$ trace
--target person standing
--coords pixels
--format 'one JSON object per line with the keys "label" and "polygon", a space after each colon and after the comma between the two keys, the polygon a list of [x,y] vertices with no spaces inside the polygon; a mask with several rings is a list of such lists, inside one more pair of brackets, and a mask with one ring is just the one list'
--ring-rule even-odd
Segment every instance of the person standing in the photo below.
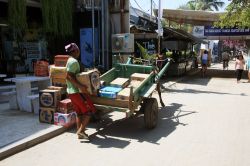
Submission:
{"label": "person standing", "polygon": [[72,43],[64,47],[67,53],[68,53],[70,57],[67,62],[66,68],[67,72],[66,80],[67,86],[67,92],[72,102],[74,108],[77,114],[76,122],[77,124],[77,131],[78,139],[89,139],[88,135],[85,133],[86,127],[90,120],[91,115],[96,112],[96,110],[92,102],[88,96],[87,87],[83,85],[77,81],[76,76],[80,71],[80,65],[77,59],[78,59],[79,55],[80,55],[80,51],[78,47],[75,43]]}
{"label": "person standing", "polygon": [[225,51],[222,53],[223,66],[223,70],[225,70],[227,68],[228,69],[229,55],[229,53]]}
{"label": "person standing", "polygon": [[241,53],[237,56],[239,57],[236,59],[235,68],[237,75],[237,83],[239,83],[242,77],[242,74],[244,69],[245,61],[243,56]]}
{"label": "person standing", "polygon": [[202,69],[202,74],[204,78],[205,75],[207,70],[208,60],[208,51],[206,50],[204,50],[204,52],[201,57]]}
{"label": "person standing", "polygon": [[250,56],[248,56],[246,64],[246,68],[248,71],[248,82],[250,82]]}

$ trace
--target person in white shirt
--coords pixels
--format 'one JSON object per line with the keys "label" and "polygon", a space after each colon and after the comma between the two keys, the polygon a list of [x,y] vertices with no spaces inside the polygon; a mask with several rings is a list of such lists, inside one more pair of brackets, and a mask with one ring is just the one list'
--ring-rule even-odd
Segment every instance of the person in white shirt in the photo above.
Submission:
{"label": "person in white shirt", "polygon": [[236,60],[235,64],[235,68],[237,75],[237,83],[239,83],[242,77],[242,74],[244,70],[245,61],[243,55],[242,56],[241,52]]}
{"label": "person in white shirt", "polygon": [[207,70],[208,60],[208,52],[209,51],[205,50],[201,57],[202,69],[203,78],[205,75]]}

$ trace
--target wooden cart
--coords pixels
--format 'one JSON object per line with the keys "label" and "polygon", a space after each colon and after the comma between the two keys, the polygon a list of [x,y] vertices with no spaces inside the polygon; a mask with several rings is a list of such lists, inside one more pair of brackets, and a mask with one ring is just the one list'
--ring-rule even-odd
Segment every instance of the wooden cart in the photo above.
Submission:
{"label": "wooden cart", "polygon": [[97,110],[106,111],[118,111],[126,113],[126,117],[140,113],[144,114],[144,119],[145,127],[149,129],[153,129],[157,126],[158,116],[158,104],[157,99],[152,97],[154,90],[157,90],[159,94],[161,104],[164,105],[164,104],[161,98],[159,80],[170,64],[170,60],[166,62],[164,66],[161,71],[157,72],[156,66],[152,66],[140,65],[130,64],[131,60],[130,58],[126,64],[117,63],[112,69],[100,76],[101,81],[103,81],[108,84],[118,77],[126,78],[130,78],[133,73],[141,73],[148,74],[148,77],[143,80],[137,87],[130,87],[130,94],[129,99],[125,100],[113,99],[106,98],[94,96],[90,96],[95,105]]}

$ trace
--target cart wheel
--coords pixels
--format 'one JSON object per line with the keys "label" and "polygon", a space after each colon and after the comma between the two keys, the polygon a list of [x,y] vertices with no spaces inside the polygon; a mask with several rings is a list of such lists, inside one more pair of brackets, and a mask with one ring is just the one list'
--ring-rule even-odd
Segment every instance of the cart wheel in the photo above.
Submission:
{"label": "cart wheel", "polygon": [[144,116],[144,123],[146,128],[148,129],[152,129],[156,127],[157,126],[158,118],[158,103],[156,99],[154,98],[149,98],[144,100],[145,105],[143,106]]}

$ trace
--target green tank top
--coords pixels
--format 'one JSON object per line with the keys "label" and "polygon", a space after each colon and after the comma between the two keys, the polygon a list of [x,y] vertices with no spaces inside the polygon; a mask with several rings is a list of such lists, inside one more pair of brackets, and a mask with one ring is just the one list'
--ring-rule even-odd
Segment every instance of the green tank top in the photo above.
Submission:
{"label": "green tank top", "polygon": [[[79,73],[80,73],[80,66],[78,62],[75,58],[71,57],[70,57],[67,62],[66,68],[67,72],[74,73],[75,75]],[[70,94],[78,93],[80,92],[78,88],[73,85],[70,81],[66,80],[67,88],[67,93]]]}

